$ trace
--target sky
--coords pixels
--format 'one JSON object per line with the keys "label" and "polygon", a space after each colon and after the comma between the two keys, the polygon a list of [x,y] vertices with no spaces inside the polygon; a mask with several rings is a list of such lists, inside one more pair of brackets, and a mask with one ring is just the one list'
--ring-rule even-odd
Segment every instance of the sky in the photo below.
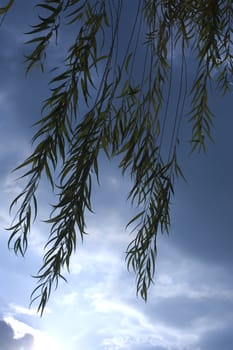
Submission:
{"label": "sky", "polygon": [[[127,271],[124,252],[132,236],[125,227],[132,215],[132,208],[125,199],[130,187],[129,179],[121,176],[114,161],[101,160],[100,186],[94,188],[93,205],[95,214],[88,216],[87,235],[82,245],[79,239],[76,253],[72,260],[68,283],[60,283],[59,288],[53,293],[42,318],[36,312],[36,305],[29,307],[30,295],[35,286],[35,281],[32,277],[41,265],[41,249],[45,241],[48,228],[39,218],[34,225],[31,233],[29,249],[24,258],[17,257],[7,247],[8,233],[5,228],[10,225],[9,204],[22,187],[13,170],[31,151],[32,124],[40,117],[41,102],[45,99],[48,90],[46,77],[36,70],[26,78],[23,62],[25,33],[36,12],[27,5],[17,4],[6,17],[0,28],[0,180],[0,332],[0,350],[77,350],[220,350],[231,350],[233,342],[233,280],[232,276],[233,260],[232,212],[233,208],[233,164],[232,151],[233,147],[232,93],[223,98],[212,92],[211,104],[216,116],[213,133],[215,144],[208,144],[208,154],[190,155],[188,147],[182,153],[181,161],[187,182],[181,180],[176,183],[175,196],[172,201],[172,225],[169,235],[159,235],[155,283],[150,289],[147,304],[136,296],[135,275]],[[49,199],[45,182],[39,193],[41,218],[46,217]]]}

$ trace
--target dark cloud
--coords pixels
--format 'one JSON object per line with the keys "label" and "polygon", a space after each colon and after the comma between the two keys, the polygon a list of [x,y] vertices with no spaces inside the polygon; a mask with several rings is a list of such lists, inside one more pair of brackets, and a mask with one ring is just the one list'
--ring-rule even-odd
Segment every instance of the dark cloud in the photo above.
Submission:
{"label": "dark cloud", "polygon": [[18,40],[17,33],[6,30],[3,28],[0,34],[0,41],[5,49],[0,52],[0,73],[1,77],[0,86],[0,94],[1,100],[0,111],[2,115],[7,114],[7,118],[2,118],[1,125],[5,133],[7,132],[11,135],[15,132],[23,131],[24,135],[30,132],[30,127],[40,116],[40,110],[42,101],[48,93],[47,82],[47,78],[37,70],[35,69],[29,77],[26,77],[24,59],[26,45],[24,45],[23,40]]}
{"label": "dark cloud", "polygon": [[233,147],[231,109],[232,111],[232,96],[226,96],[223,100],[214,95],[213,109],[216,115],[215,123],[214,136],[215,144],[209,144],[207,155],[188,155],[183,154],[181,158],[182,168],[187,178],[188,184],[180,182],[176,187],[173,211],[173,217],[170,238],[174,244],[187,255],[196,257],[210,264],[223,265],[232,270],[233,261],[232,257],[233,245],[233,235],[231,234],[232,220],[233,196],[232,178],[233,174],[233,161],[230,153]]}
{"label": "dark cloud", "polygon": [[149,311],[147,308],[147,314],[152,320],[156,314],[157,319],[163,323],[167,325],[185,330],[192,327],[192,325],[196,323],[199,319],[208,318],[209,320],[222,319],[227,320],[231,319],[231,312],[233,305],[233,303],[228,300],[224,300],[212,297],[212,298],[203,297],[195,298],[195,299],[182,296],[178,296],[173,298],[166,298],[161,300],[155,307],[151,307]]}
{"label": "dark cloud", "polygon": [[200,350],[220,350],[218,349],[225,350],[232,350],[233,338],[233,334],[232,327],[228,327],[219,330],[215,330],[211,332],[206,333],[206,335],[205,335],[200,343]]}
{"label": "dark cloud", "polygon": [[[212,265],[223,265],[232,267],[233,263],[232,255],[233,247],[233,237],[231,233],[232,202],[233,194],[231,183],[232,180],[223,172],[224,166],[220,161],[215,167],[211,162],[207,168],[198,174],[194,172],[197,170],[193,167],[204,168],[204,162],[200,161],[194,161],[192,168],[194,176],[191,178],[189,186],[182,186],[182,191],[177,190],[176,203],[173,218],[173,224],[171,231],[170,239],[175,246],[189,256],[192,256]],[[209,180],[202,181],[201,176],[206,176]],[[233,176],[233,171],[230,172]]]}
{"label": "dark cloud", "polygon": [[11,326],[4,321],[5,320],[0,320],[0,350],[33,350],[34,337],[30,334],[25,334],[23,337],[15,339],[14,336],[14,332]]}
{"label": "dark cloud", "polygon": [[26,70],[25,55],[32,49],[25,43],[28,39],[26,32],[30,29],[29,24],[35,22],[35,12],[30,5],[18,4],[11,9],[1,27],[0,36],[0,41],[3,48],[0,52],[0,74],[1,78],[0,83],[0,103],[0,114],[8,117],[2,118],[0,126],[8,136],[7,142],[12,141],[15,134],[19,139],[19,135],[28,136],[28,143],[32,134],[31,125],[40,118],[41,103],[47,97],[48,91],[48,77],[41,73],[39,69],[35,68],[27,78],[24,70]]}
{"label": "dark cloud", "polygon": [[168,298],[160,301],[153,310],[153,308],[147,311],[147,315],[153,319],[154,315],[157,315],[158,319],[164,323],[170,326],[178,327],[183,329],[191,327],[192,323],[197,319],[205,315],[208,311],[208,306],[206,305],[206,301],[198,300],[192,300],[188,298],[180,297],[176,297],[174,298]]}

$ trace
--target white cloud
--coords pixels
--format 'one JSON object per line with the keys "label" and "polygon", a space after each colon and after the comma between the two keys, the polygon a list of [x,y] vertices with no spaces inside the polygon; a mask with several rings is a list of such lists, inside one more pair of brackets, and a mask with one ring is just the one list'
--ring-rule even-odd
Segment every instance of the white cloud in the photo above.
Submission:
{"label": "white cloud", "polygon": [[[127,349],[127,346],[139,344],[149,344],[169,348],[173,346],[179,348],[183,347],[184,344],[190,346],[196,343],[199,339],[199,332],[195,332],[191,328],[184,331],[178,327],[170,326],[159,320],[159,315],[156,315],[156,309],[155,309],[153,318],[148,318],[146,313],[147,307],[149,311],[152,305],[148,302],[142,309],[140,301],[131,299],[129,304],[126,300],[122,300],[121,293],[114,294],[112,290],[113,295],[109,294],[100,287],[104,287],[104,282],[103,285],[99,285],[88,290],[86,296],[87,299],[95,317],[98,318],[98,314],[105,317],[99,319],[103,321],[99,324],[99,331],[102,335],[104,339],[102,343],[106,350],[119,349]],[[103,322],[111,319],[111,323]]]}
{"label": "white cloud", "polygon": [[[27,308],[19,305],[13,304],[15,303],[11,303],[10,302],[9,307],[12,311],[18,315],[23,315],[34,316],[39,317],[39,315],[37,311],[37,308]],[[49,307],[45,307],[44,311],[44,315],[49,314],[52,312],[50,308]]]}
{"label": "white cloud", "polygon": [[15,318],[11,316],[7,316],[3,318],[4,321],[12,327],[14,331],[14,335],[15,339],[21,338],[22,337],[26,334],[28,333],[34,335],[35,333],[35,329],[26,324],[15,319]]}
{"label": "white cloud", "polygon": [[11,310],[17,314],[32,316],[39,316],[36,309],[34,308],[26,308],[19,305],[18,305],[11,303],[10,302],[9,306]]}
{"label": "white cloud", "polygon": [[[110,215],[107,219],[107,225],[92,220],[91,230],[93,233],[85,237],[84,246],[79,246],[77,253],[71,262],[71,274],[68,278],[70,290],[67,294],[67,287],[61,289],[53,296],[51,301],[52,309],[62,313],[61,321],[54,313],[45,322],[59,322],[58,329],[72,328],[64,330],[64,334],[68,334],[68,341],[72,349],[85,343],[84,339],[88,339],[92,333],[94,338],[101,337],[102,345],[106,350],[119,349],[128,349],[137,345],[143,348],[144,344],[163,347],[167,349],[197,350],[201,337],[209,331],[221,328],[221,323],[212,321],[211,315],[201,315],[193,318],[184,330],[178,325],[170,324],[166,318],[161,318],[156,306],[163,300],[175,300],[179,297],[194,300],[210,299],[214,301],[223,299],[232,300],[232,294],[230,288],[219,281],[219,276],[223,274],[214,266],[210,267],[196,260],[180,254],[174,247],[167,245],[166,241],[161,246],[161,254],[158,261],[158,271],[155,285],[151,289],[148,304],[145,304],[135,297],[135,277],[125,272],[125,262],[123,256],[123,247],[128,236],[118,232],[120,224]],[[16,312],[26,315],[26,309],[18,307],[14,307]],[[80,325],[77,334],[75,334],[75,324]],[[192,302],[188,307],[192,308]]]}
{"label": "white cloud", "polygon": [[[188,270],[183,271],[183,278],[181,277],[178,279],[171,277],[173,271],[169,270],[171,272],[163,273],[159,274],[156,284],[155,288],[153,288],[153,296],[158,299],[158,298],[162,299],[169,298],[184,297],[197,300],[206,299],[211,299],[226,300],[233,301],[233,291],[229,287],[219,284],[217,280],[214,285],[210,285],[209,281],[201,281],[198,275],[194,276],[194,280],[192,284],[189,278],[187,281],[187,274]],[[218,276],[218,274],[215,275]]]}
{"label": "white cloud", "polygon": [[13,317],[11,316],[7,316],[3,318],[5,322],[11,326],[14,331],[14,339],[18,339],[22,337],[26,334],[30,334],[33,335],[34,339],[34,345],[33,350],[64,350],[64,348],[56,340],[51,338],[48,334],[32,327],[23,322],[19,321]]}
{"label": "white cloud", "polygon": [[5,178],[3,181],[3,186],[2,184],[3,190],[3,192],[9,194],[18,195],[22,192],[23,188],[21,185],[20,181],[17,181],[15,174],[13,176],[13,173],[9,173]]}
{"label": "white cloud", "polygon": [[157,272],[155,278],[155,284],[151,289],[151,298],[156,300],[180,297],[185,297],[194,300],[212,299],[233,301],[232,280],[231,275],[232,274],[221,265],[211,264],[207,261],[199,260],[198,257],[186,255],[184,251],[178,249],[165,237],[159,237],[159,253],[157,259]]}

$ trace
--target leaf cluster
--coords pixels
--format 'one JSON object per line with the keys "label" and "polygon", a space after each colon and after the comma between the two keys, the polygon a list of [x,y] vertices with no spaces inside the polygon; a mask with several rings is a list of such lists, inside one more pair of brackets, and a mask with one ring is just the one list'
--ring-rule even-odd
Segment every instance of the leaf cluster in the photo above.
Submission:
{"label": "leaf cluster", "polygon": [[[92,212],[92,187],[93,177],[99,180],[98,163],[100,152],[104,152],[109,159],[117,157],[122,174],[128,173],[133,185],[127,197],[139,211],[127,225],[133,225],[134,237],[127,248],[126,257],[128,268],[133,269],[136,275],[137,291],[146,301],[149,288],[154,279],[156,255],[156,239],[158,232],[170,232],[170,205],[174,190],[175,178],[184,176],[177,161],[180,126],[185,116],[189,116],[192,151],[206,150],[206,138],[211,139],[213,116],[209,103],[209,87],[212,82],[224,93],[229,89],[232,72],[232,1],[205,1],[138,0],[133,2],[135,18],[127,36],[123,40],[121,34],[121,20],[124,9],[124,1],[84,0],[45,0],[37,3],[38,21],[27,34],[30,38],[26,43],[32,48],[26,59],[26,72],[39,64],[43,72],[46,68],[48,48],[54,41],[58,45],[61,27],[75,28],[75,36],[59,66],[54,66],[49,84],[51,93],[42,106],[42,115],[36,124],[37,130],[33,138],[33,153],[17,168],[24,171],[23,177],[29,179],[24,189],[14,200],[10,209],[18,205],[14,222],[10,228],[11,232],[9,243],[17,253],[25,254],[32,221],[37,215],[37,193],[42,176],[46,177],[57,197],[57,202],[52,205],[50,216],[47,220],[50,227],[42,266],[37,275],[38,285],[31,296],[33,301],[39,299],[38,310],[42,313],[51,293],[52,287],[57,286],[65,268],[69,270],[70,259],[76,248],[78,232],[84,238],[86,223],[86,211]],[[194,60],[192,80],[188,82],[187,57]],[[172,87],[177,92],[175,109],[169,110]],[[174,82],[174,67],[180,67],[180,83]],[[0,14],[6,13],[15,1],[10,1],[6,7],[0,9]],[[184,108],[187,101],[191,101],[187,113]]]}

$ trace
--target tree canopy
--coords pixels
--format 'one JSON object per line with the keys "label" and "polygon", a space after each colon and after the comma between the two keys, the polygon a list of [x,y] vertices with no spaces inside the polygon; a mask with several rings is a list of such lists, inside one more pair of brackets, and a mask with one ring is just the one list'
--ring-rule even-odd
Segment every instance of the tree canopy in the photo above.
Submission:
{"label": "tree canopy", "polygon": [[[128,223],[133,229],[135,234],[126,251],[127,267],[135,271],[137,292],[146,300],[148,290],[154,278],[156,257],[156,239],[158,232],[168,232],[170,227],[170,205],[176,178],[184,176],[178,164],[180,129],[181,124],[187,122],[190,129],[190,148],[192,152],[205,151],[207,139],[211,139],[211,128],[213,124],[213,114],[210,108],[208,96],[210,85],[224,94],[230,89],[232,72],[232,28],[233,10],[232,1],[202,0],[173,1],[169,0],[141,0],[129,2],[121,0],[38,0],[35,6],[38,16],[38,23],[31,25],[26,43],[31,51],[25,57],[27,74],[37,65],[50,77],[50,94],[43,104],[33,139],[33,150],[30,156],[15,169],[24,172],[22,177],[28,179],[25,188],[12,202],[11,210],[16,207],[16,214],[10,230],[9,246],[13,245],[15,253],[25,254],[28,246],[28,237],[33,221],[37,215],[37,194],[42,176],[46,177],[57,200],[47,219],[49,230],[42,266],[37,275],[38,284],[32,294],[32,301],[39,300],[38,310],[42,313],[51,293],[52,288],[57,286],[65,268],[69,270],[70,259],[75,250],[77,235],[85,236],[87,210],[92,212],[92,178],[99,179],[99,156],[103,153],[110,159],[117,157],[122,174],[126,173],[130,175],[132,187],[127,197],[139,211]],[[70,34],[61,62],[53,62],[50,56],[50,47],[62,45],[62,33],[67,30]],[[123,19],[126,6],[133,8],[126,33]],[[14,0],[10,0],[0,11],[3,20],[14,4]],[[187,63],[191,59],[193,70],[191,79],[187,72]],[[169,106],[171,97],[175,92],[176,104],[171,110]],[[48,62],[55,65],[48,73]]]}

